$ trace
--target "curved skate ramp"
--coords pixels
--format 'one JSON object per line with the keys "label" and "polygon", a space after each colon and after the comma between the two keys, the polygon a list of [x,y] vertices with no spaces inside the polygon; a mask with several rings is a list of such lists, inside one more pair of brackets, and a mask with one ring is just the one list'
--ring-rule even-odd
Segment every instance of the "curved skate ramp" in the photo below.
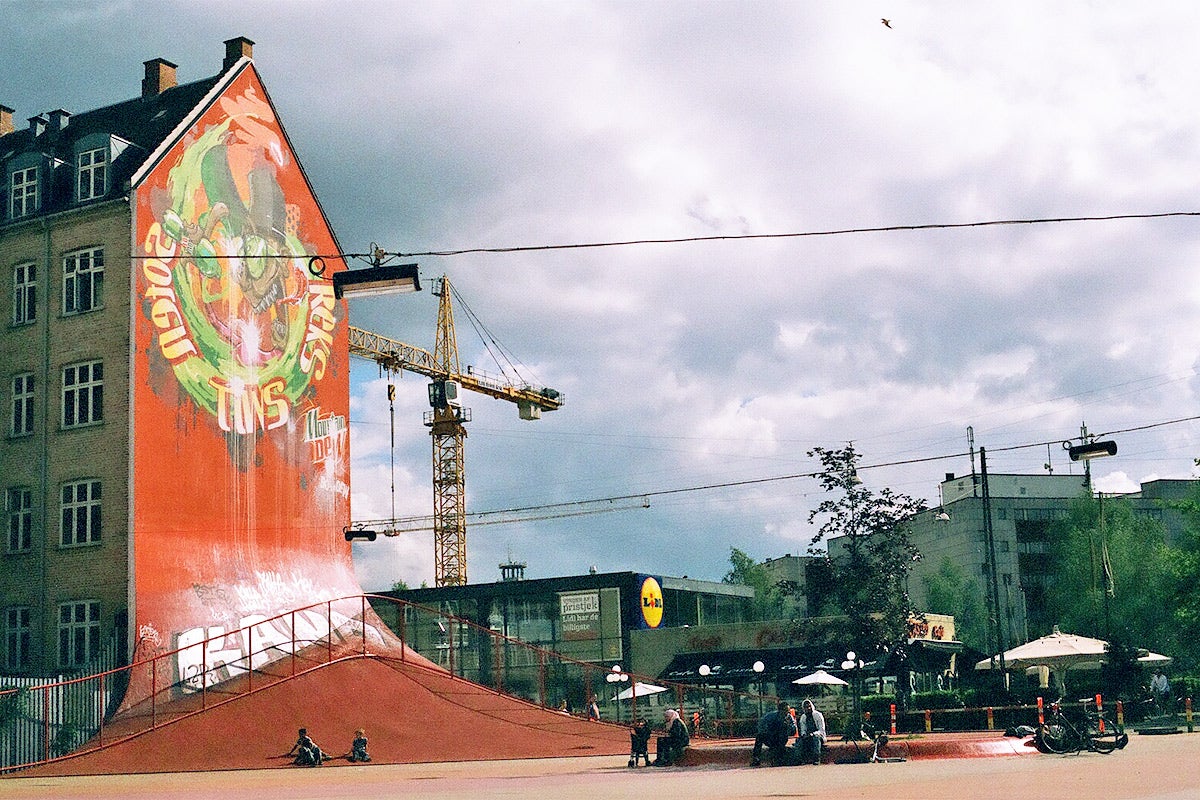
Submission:
{"label": "curved skate ramp", "polygon": [[22,775],[70,775],[290,767],[293,760],[284,755],[293,744],[298,727],[306,727],[314,740],[334,758],[330,765],[349,764],[344,758],[357,727],[366,729],[374,763],[408,763],[627,754],[629,733],[621,726],[591,722],[540,707],[454,677],[439,668],[372,656],[340,661],[269,686],[199,714],[183,718],[123,742],[26,771]]}

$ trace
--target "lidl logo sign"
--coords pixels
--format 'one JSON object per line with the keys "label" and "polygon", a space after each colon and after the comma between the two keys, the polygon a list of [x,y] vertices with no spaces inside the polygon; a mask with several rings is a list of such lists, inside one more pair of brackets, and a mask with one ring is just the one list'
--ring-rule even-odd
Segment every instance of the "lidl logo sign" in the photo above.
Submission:
{"label": "lidl logo sign", "polygon": [[661,588],[657,580],[652,577],[646,577],[642,584],[641,591],[641,608],[642,616],[647,626],[651,628],[656,628],[661,624],[663,613],[663,596]]}

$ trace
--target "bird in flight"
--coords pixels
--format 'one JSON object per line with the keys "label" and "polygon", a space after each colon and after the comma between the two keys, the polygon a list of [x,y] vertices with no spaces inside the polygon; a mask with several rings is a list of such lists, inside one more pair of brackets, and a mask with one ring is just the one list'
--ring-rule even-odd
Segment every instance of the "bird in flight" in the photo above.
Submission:
{"label": "bird in flight", "polygon": [[890,20],[885,18],[881,18],[881,23],[886,27],[890,29],[891,27]]}

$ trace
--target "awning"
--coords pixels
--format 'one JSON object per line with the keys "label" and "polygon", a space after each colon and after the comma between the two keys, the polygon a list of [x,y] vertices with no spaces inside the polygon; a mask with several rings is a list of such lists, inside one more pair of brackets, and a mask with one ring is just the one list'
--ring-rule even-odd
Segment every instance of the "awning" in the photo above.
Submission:
{"label": "awning", "polygon": [[[794,647],[784,648],[729,650],[677,654],[663,671],[657,676],[660,680],[694,684],[729,685],[745,684],[756,681],[777,682],[790,681],[811,673],[817,669],[836,670],[835,657],[824,648]],[[757,661],[763,662],[764,668],[760,674],[752,668]],[[700,670],[701,665],[708,665],[709,675],[701,676]]]}

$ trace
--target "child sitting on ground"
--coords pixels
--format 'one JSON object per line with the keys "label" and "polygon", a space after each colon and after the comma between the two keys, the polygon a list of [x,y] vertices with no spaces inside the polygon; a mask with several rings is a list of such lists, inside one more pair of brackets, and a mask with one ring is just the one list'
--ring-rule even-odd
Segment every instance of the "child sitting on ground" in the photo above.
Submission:
{"label": "child sitting on ground", "polygon": [[355,733],[350,754],[347,759],[352,762],[369,762],[371,759],[367,751],[367,747],[368,741],[364,729],[357,729]]}

